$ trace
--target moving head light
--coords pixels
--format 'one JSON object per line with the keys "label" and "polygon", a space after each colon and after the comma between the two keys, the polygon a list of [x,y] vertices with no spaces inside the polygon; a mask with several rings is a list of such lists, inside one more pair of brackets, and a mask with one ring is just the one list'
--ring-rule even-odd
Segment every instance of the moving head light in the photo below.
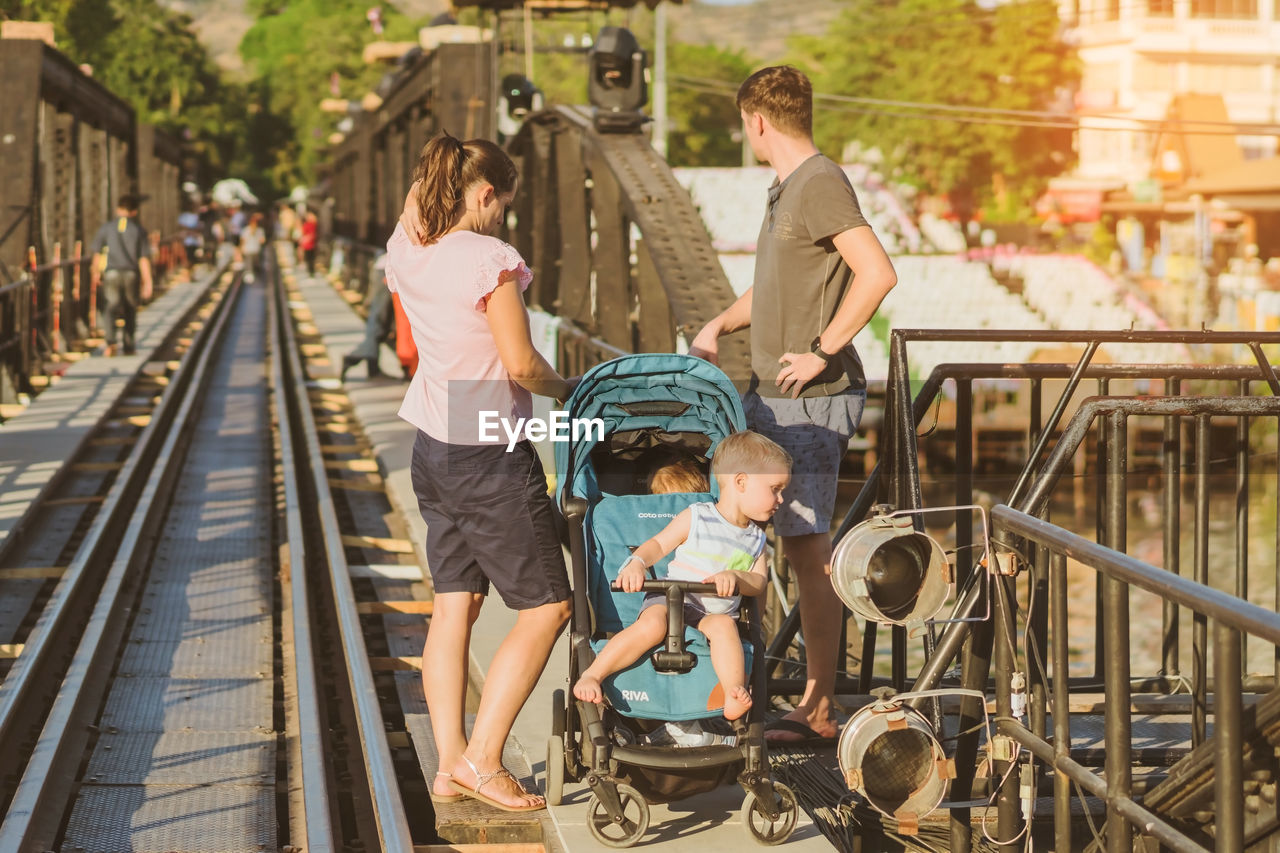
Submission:
{"label": "moving head light", "polygon": [[593,125],[598,132],[636,133],[649,118],[639,111],[647,102],[647,58],[633,34],[625,28],[607,26],[602,28],[588,55],[589,67],[588,100],[594,108]]}

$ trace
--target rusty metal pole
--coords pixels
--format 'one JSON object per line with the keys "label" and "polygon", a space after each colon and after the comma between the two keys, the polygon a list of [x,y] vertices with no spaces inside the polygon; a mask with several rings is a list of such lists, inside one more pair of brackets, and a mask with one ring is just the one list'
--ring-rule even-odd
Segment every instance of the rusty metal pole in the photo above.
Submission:
{"label": "rusty metal pole", "polygon": [[[1054,753],[1058,760],[1068,759],[1070,755],[1069,672],[1068,591],[1065,554],[1055,552],[1050,556],[1049,577],[1049,590],[1052,630],[1052,672]],[[1054,828],[1055,850],[1071,851],[1071,815],[1072,785],[1070,780],[1061,770],[1054,770]]]}
{"label": "rusty metal pole", "polygon": [[[1208,482],[1210,459],[1209,454],[1210,414],[1196,415],[1195,452],[1196,456],[1195,473],[1196,482],[1194,516],[1194,581],[1208,586],[1209,486]],[[1203,613],[1192,613],[1192,652],[1193,656],[1192,679],[1192,746],[1198,746],[1205,741],[1207,728],[1207,665],[1208,619]]]}
{"label": "rusty metal pole", "polygon": [[1215,797],[1214,840],[1217,851],[1245,850],[1244,835],[1243,750],[1241,680],[1242,634],[1215,619],[1214,626],[1215,658],[1214,662],[1215,686],[1214,697],[1215,745],[1214,749]]}
{"label": "rusty metal pole", "polygon": [[[1175,575],[1180,573],[1181,430],[1181,419],[1175,415],[1167,415],[1164,419],[1162,455],[1163,467],[1163,568]],[[1162,630],[1162,674],[1169,678],[1177,677],[1180,668],[1179,649],[1179,608],[1175,603],[1165,600],[1163,607]],[[1165,392],[1167,396],[1178,396],[1181,392],[1181,382],[1177,377],[1171,376],[1165,379]]]}
{"label": "rusty metal pole", "polygon": [[55,242],[53,252],[53,264],[51,298],[51,332],[50,339],[53,352],[58,353],[64,351],[64,342],[61,327],[61,306],[63,299],[63,273],[61,243]]}
{"label": "rusty metal pole", "polygon": [[[1129,587],[1122,581],[1108,576],[1103,583],[1103,629],[1106,645],[1104,688],[1107,700],[1104,721],[1106,743],[1105,772],[1107,787],[1107,853],[1132,853],[1132,829],[1116,807],[1117,800],[1130,800],[1132,793],[1129,634]],[[1127,467],[1127,421],[1124,412],[1115,412],[1106,416],[1106,433],[1110,449],[1106,482],[1107,546],[1122,553],[1126,551]]]}

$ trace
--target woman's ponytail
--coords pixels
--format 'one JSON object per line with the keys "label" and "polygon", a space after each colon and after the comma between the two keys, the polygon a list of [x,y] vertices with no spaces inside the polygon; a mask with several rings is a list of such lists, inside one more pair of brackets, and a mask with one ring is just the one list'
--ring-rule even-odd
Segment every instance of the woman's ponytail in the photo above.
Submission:
{"label": "woman's ponytail", "polygon": [[463,175],[466,152],[463,142],[445,132],[428,141],[422,150],[414,178],[418,182],[417,199],[419,214],[426,233],[426,244],[432,244],[450,229],[463,208],[465,187]]}
{"label": "woman's ponytail", "polygon": [[432,244],[452,228],[465,209],[465,194],[476,182],[488,182],[500,196],[514,191],[518,177],[514,163],[502,149],[488,140],[474,139],[464,142],[443,131],[423,147],[413,178],[418,181],[417,200],[419,215],[425,230],[425,244]]}

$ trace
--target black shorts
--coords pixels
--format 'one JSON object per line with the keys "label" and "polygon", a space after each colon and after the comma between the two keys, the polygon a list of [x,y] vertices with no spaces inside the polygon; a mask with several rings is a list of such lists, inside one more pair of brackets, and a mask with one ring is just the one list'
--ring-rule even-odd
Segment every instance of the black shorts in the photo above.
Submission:
{"label": "black shorts", "polygon": [[487,594],[491,583],[511,609],[522,610],[569,599],[571,594],[563,554],[555,523],[555,509],[538,455],[529,441],[520,442],[509,453],[505,443],[473,446],[446,444],[419,431],[413,448],[411,475],[421,514],[427,525],[426,553],[435,592],[463,592]]}

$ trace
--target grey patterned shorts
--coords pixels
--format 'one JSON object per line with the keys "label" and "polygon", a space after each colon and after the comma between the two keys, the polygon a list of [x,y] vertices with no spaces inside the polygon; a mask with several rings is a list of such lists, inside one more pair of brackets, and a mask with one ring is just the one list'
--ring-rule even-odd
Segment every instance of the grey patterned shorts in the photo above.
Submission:
{"label": "grey patterned shorts", "polygon": [[849,390],[835,395],[804,398],[767,398],[750,391],[743,399],[744,410],[749,428],[775,441],[790,453],[793,459],[792,476],[789,486],[783,493],[783,503],[773,518],[774,530],[780,536],[795,536],[829,532],[834,511],[839,465],[856,430],[866,402],[866,392]]}

